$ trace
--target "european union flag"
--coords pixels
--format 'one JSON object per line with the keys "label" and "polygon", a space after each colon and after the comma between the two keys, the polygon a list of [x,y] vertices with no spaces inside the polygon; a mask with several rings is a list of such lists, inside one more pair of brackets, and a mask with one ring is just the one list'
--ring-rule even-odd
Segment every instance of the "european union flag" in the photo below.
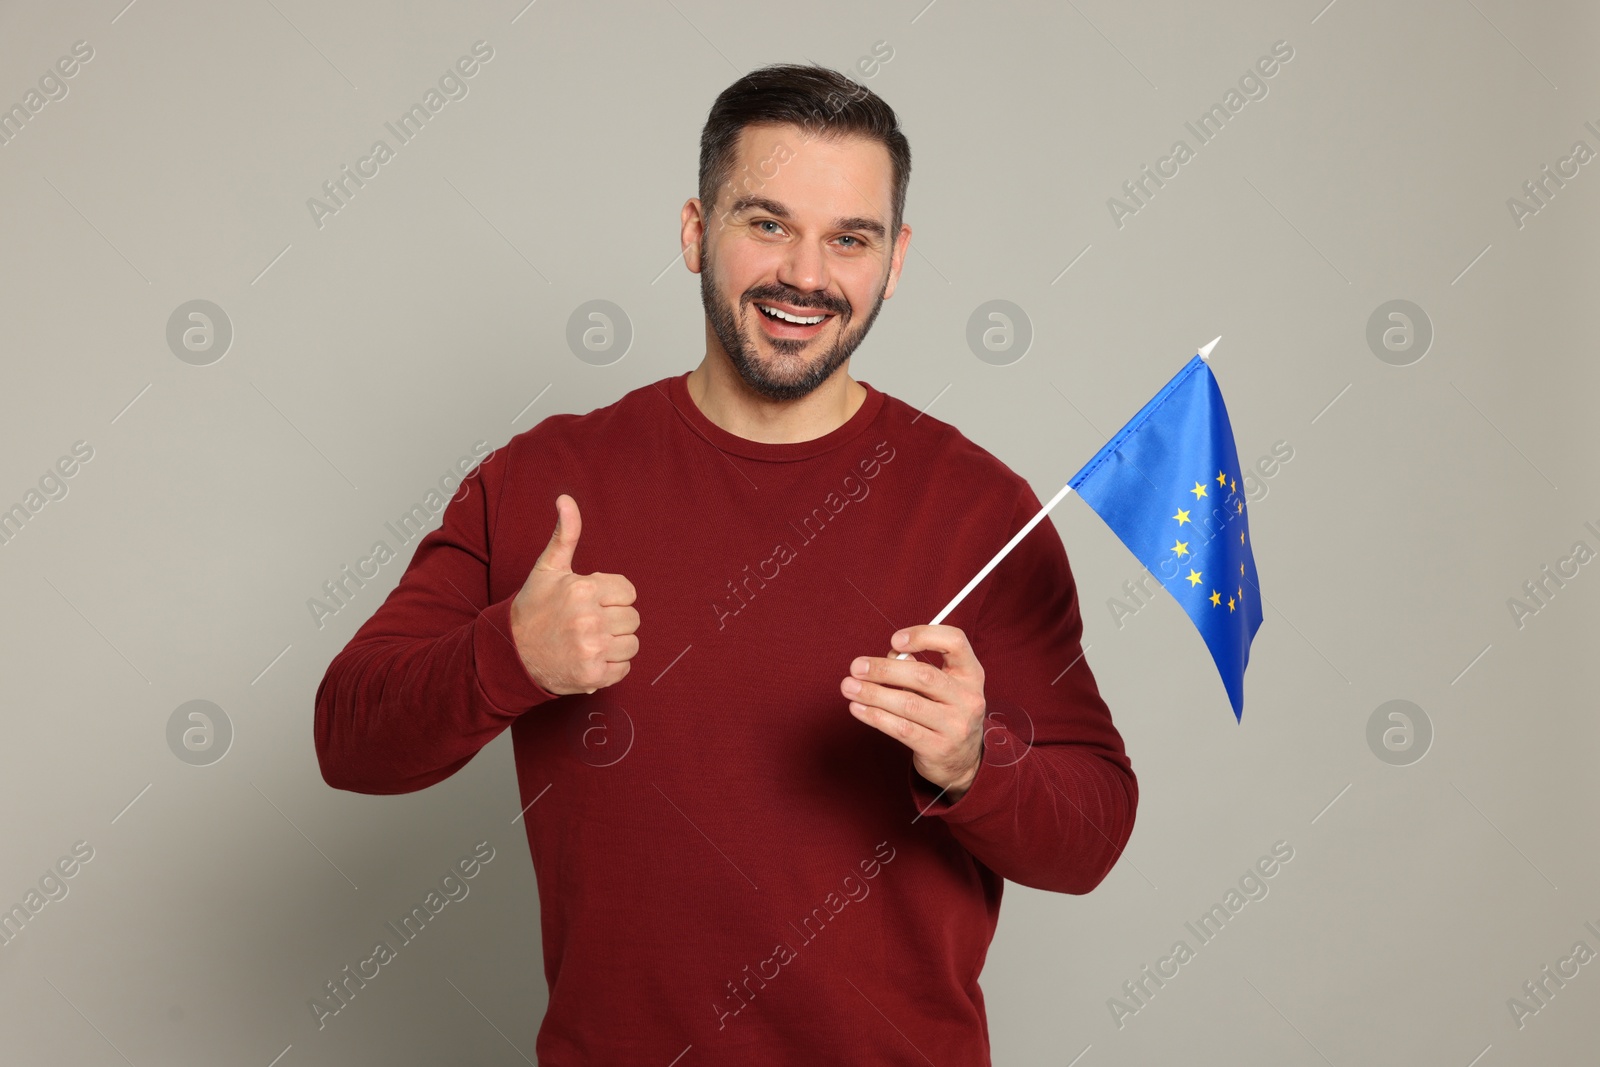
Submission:
{"label": "european union flag", "polygon": [[1243,682],[1251,642],[1262,621],[1261,599],[1234,437],[1221,393],[1208,364],[1197,354],[1068,483],[1175,598],[1196,625],[1211,652],[1238,721],[1242,718]]}

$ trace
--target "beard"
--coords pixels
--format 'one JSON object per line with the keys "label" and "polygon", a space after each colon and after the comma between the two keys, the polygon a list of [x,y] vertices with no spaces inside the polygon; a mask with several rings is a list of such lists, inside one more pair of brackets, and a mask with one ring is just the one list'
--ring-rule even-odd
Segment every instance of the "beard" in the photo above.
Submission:
{"label": "beard", "polygon": [[[714,266],[701,241],[701,294],[706,316],[735,369],[746,384],[758,394],[772,401],[793,401],[806,396],[823,384],[848,360],[865,337],[883,304],[882,285],[871,309],[859,328],[851,332],[852,311],[848,303],[820,294],[808,294],[775,285],[758,285],[743,293],[738,310],[720,297]],[[818,339],[773,338],[763,334],[761,339],[776,355],[762,356],[742,324],[743,312],[754,300],[767,300],[835,314],[837,330],[832,347],[808,359],[803,354],[807,346],[817,346]]]}

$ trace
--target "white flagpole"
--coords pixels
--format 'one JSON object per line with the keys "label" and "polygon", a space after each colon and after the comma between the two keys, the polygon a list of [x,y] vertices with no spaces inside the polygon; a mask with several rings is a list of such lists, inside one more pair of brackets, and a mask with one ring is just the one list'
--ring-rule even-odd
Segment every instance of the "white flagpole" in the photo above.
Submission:
{"label": "white flagpole", "polygon": [[[998,552],[931,621],[929,625],[939,625],[964,599],[1049,512],[1053,507],[1073,491],[1070,482],[1058,491]],[[1197,351],[1200,359],[1208,361],[1210,354],[1220,340],[1220,336]],[[902,659],[910,658],[910,653],[902,652],[893,658]]]}

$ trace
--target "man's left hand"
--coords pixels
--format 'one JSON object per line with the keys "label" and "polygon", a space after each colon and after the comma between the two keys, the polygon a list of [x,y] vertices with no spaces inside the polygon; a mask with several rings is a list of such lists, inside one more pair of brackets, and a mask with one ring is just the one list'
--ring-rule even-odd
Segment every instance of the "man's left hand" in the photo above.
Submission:
{"label": "man's left hand", "polygon": [[[890,640],[895,652],[888,657],[858,657],[851,665],[851,675],[841,681],[841,692],[851,700],[850,711],[860,720],[905,744],[913,752],[913,765],[918,774],[941,789],[952,803],[970,788],[981,761],[985,708],[983,671],[962,629],[945,625],[917,625],[896,632]],[[914,658],[893,658],[896,652],[938,651],[942,656],[942,668]]]}

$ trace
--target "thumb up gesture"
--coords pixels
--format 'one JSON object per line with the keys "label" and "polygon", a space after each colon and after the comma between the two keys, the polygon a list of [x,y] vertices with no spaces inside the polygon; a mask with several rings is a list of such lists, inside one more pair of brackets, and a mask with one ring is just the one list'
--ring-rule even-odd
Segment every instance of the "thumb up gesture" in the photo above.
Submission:
{"label": "thumb up gesture", "polygon": [[582,529],[578,503],[570,496],[562,493],[556,500],[558,518],[551,537],[513,601],[510,614],[513,638],[525,668],[540,686],[554,694],[593,693],[597,688],[613,685],[627,675],[640,643],[635,635],[640,622],[634,585],[621,574],[574,574],[571,565]]}

